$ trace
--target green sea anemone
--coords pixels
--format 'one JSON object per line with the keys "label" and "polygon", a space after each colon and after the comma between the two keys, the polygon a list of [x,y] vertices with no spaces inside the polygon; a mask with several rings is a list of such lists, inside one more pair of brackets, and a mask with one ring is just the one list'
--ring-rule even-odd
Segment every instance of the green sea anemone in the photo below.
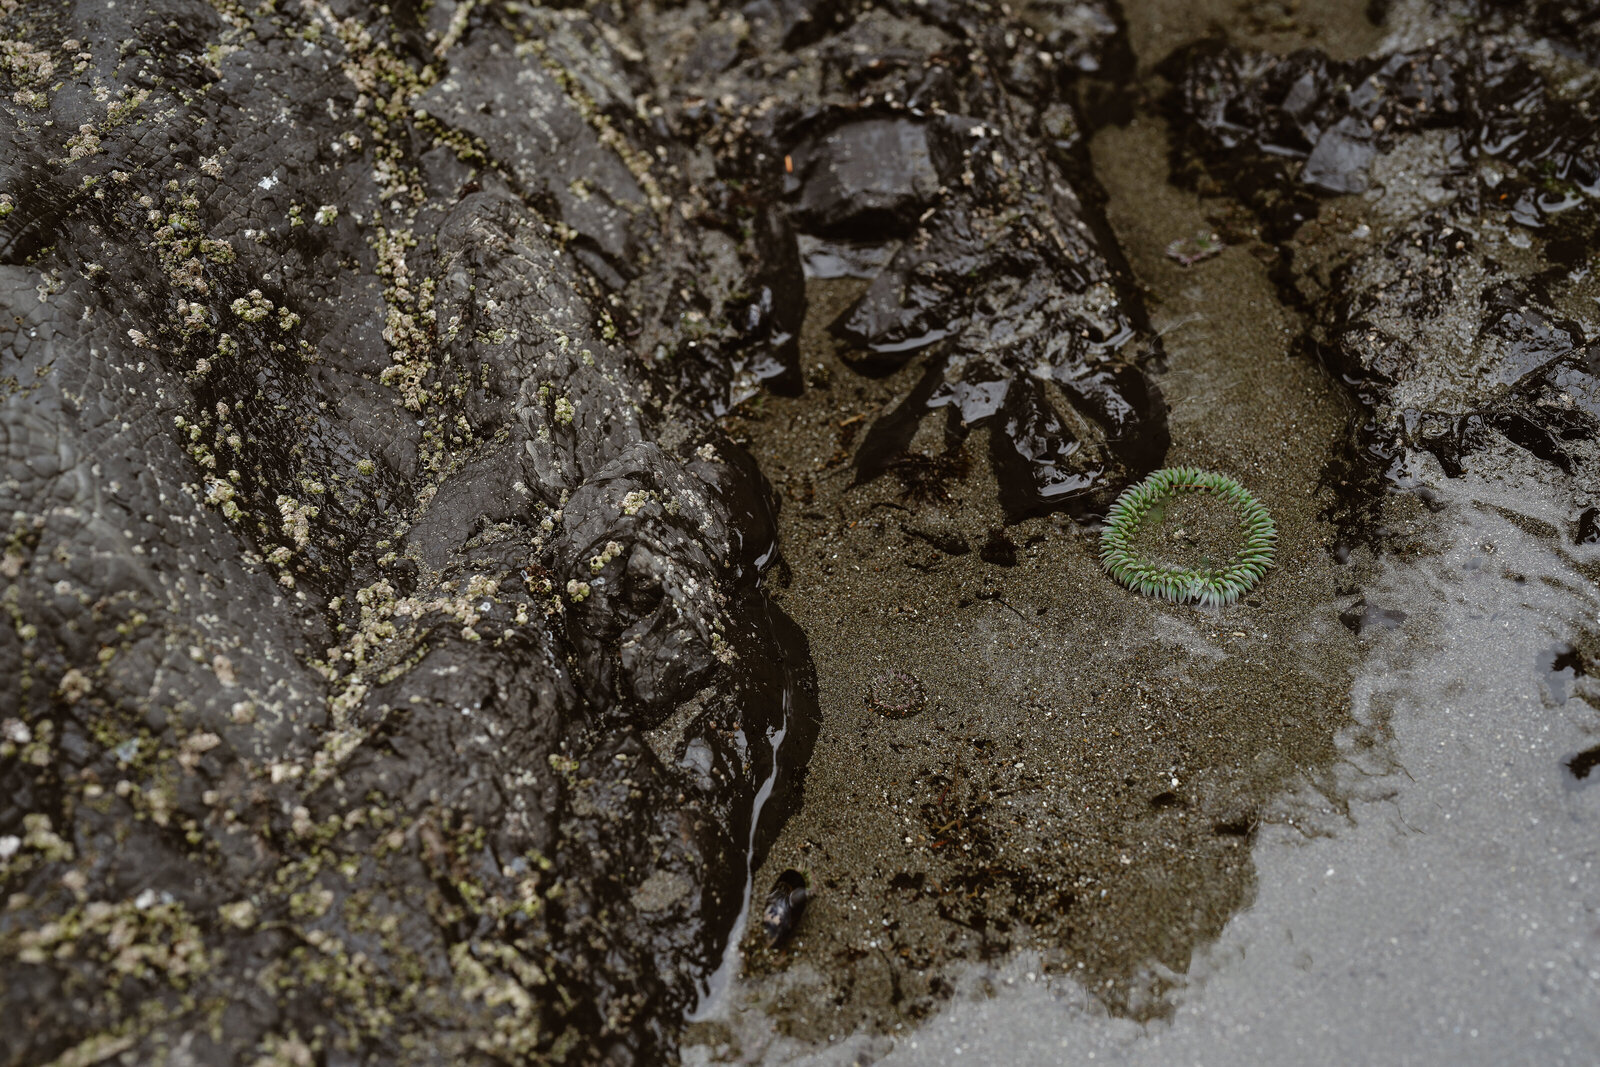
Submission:
{"label": "green sea anemone", "polygon": [[[1125,491],[1109,510],[1101,537],[1101,563],[1115,579],[1132,590],[1176,602],[1194,601],[1204,605],[1228,605],[1256,584],[1273,562],[1277,537],[1276,526],[1264,506],[1237,481],[1224,475],[1186,467],[1161,469]],[[1136,535],[1152,515],[1159,521],[1168,502],[1186,493],[1206,493],[1235,507],[1244,541],[1230,559],[1220,565],[1185,567],[1161,565],[1140,554],[1133,546]]]}

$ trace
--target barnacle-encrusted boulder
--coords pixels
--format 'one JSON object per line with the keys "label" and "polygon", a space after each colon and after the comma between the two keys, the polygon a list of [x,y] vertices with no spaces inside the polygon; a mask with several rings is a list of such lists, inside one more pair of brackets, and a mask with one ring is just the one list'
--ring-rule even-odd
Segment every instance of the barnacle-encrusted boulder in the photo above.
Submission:
{"label": "barnacle-encrusted boulder", "polygon": [[718,246],[678,211],[679,156],[637,97],[649,88],[623,30],[604,16],[513,7],[85,0],[0,6],[0,349],[4,624],[0,642],[0,1063],[288,1063],[657,1062],[739,912],[757,787],[778,775],[767,824],[792,800],[812,716],[805,642],[757,586],[775,547],[766,487],[753,467],[688,405],[663,406],[629,285],[697,309],[657,337],[751,362],[781,363],[751,307],[792,316],[796,292],[760,299],[761,258]]}

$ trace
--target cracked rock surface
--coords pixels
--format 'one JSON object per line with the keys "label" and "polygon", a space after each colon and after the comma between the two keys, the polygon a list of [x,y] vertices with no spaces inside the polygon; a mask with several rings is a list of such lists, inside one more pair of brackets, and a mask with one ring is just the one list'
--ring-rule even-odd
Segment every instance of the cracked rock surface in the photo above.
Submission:
{"label": "cracked rock surface", "polygon": [[[0,1005],[8,1016],[0,1063],[361,1063],[658,1061],[739,911],[758,788],[774,784],[763,832],[793,799],[813,713],[805,639],[758,588],[775,550],[769,491],[749,460],[689,406],[659,392],[636,309],[618,294],[691,275],[700,322],[746,321],[752,259],[718,248],[680,215],[663,134],[635,98],[644,88],[632,47],[605,13],[297,3],[264,6],[139,0],[1,7],[0,251],[5,626],[0,629]],[[771,359],[760,330],[700,329],[685,313],[654,333],[683,345],[714,334],[720,351]]]}

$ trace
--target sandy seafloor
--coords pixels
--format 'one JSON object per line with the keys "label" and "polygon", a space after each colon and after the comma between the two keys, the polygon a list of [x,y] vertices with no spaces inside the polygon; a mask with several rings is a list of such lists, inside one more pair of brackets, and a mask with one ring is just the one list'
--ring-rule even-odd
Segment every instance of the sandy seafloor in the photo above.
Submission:
{"label": "sandy seafloor", "polygon": [[[1277,567],[1245,602],[1217,612],[1130,595],[1098,572],[1093,533],[1057,516],[1009,527],[1014,567],[983,559],[999,515],[980,433],[938,490],[917,498],[892,476],[852,486],[848,459],[861,423],[915,381],[916,363],[884,379],[861,375],[840,359],[824,328],[856,291],[848,279],[812,283],[804,397],[755,401],[728,421],[780,492],[786,565],[776,595],[809,633],[824,718],[799,811],[753,879],[759,894],[785,868],[804,870],[817,894],[789,942],[771,951],[750,930],[686,1035],[686,1063],[1592,1063],[1600,1061],[1600,774],[1578,782],[1563,762],[1600,739],[1600,719],[1566,647],[1600,631],[1600,547],[1571,543],[1572,516],[1596,500],[1553,489],[1538,462],[1513,451],[1482,453],[1458,480],[1419,460],[1397,480],[1367,536],[1347,543],[1322,515],[1341,490],[1319,482],[1357,411],[1341,389],[1293,348],[1304,324],[1282,304],[1247,241],[1186,269],[1162,254],[1169,240],[1207,230],[1226,207],[1167,184],[1166,131],[1154,107],[1097,135],[1092,151],[1112,222],[1166,345],[1172,448],[1167,461],[1224,470],[1253,488],[1283,531]],[[1217,27],[1249,46],[1362,54],[1379,40],[1359,6],[1161,2],[1128,5],[1131,37],[1142,68]],[[917,678],[928,698],[920,714],[891,720],[868,706],[873,684],[891,670]],[[918,445],[936,455],[941,431],[930,418]]]}

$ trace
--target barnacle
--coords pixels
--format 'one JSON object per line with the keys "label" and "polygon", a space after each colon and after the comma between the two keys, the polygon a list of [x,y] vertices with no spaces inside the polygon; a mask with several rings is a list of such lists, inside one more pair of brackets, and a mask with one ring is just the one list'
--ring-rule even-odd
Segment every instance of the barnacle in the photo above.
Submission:
{"label": "barnacle", "polygon": [[[1132,590],[1175,602],[1194,601],[1206,605],[1228,605],[1257,583],[1273,562],[1277,537],[1276,526],[1264,506],[1237,481],[1224,475],[1187,467],[1161,469],[1124,492],[1109,510],[1101,537],[1101,563],[1114,578]],[[1134,537],[1152,512],[1183,493],[1207,493],[1237,508],[1243,543],[1231,558],[1220,566],[1178,567],[1158,564],[1142,556],[1133,546]]]}

